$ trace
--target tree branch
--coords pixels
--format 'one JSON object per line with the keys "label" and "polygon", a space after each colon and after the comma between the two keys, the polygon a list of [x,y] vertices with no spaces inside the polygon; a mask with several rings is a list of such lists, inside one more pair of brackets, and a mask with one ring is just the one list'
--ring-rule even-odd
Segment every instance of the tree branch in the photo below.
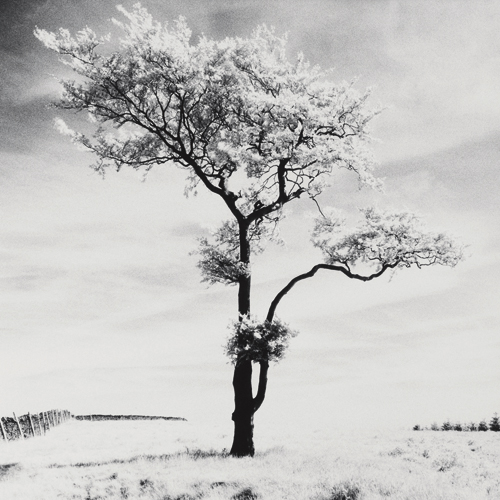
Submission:
{"label": "tree branch", "polygon": [[308,272],[297,276],[290,281],[276,296],[271,303],[266,319],[268,321],[272,323],[276,309],[281,300],[295,285],[297,283],[301,281],[314,276],[318,270],[323,269],[341,272],[349,278],[364,281],[369,281],[382,275],[387,269],[396,267],[399,262],[395,262],[391,264],[383,264],[380,270],[368,276],[359,275],[351,272],[349,268],[342,265],[320,264],[316,265]]}
{"label": "tree branch", "polygon": [[253,399],[254,411],[255,413],[259,409],[263,402],[265,397],[267,386],[267,376],[269,365],[269,361],[260,361],[260,370],[259,377],[258,390],[255,398]]}

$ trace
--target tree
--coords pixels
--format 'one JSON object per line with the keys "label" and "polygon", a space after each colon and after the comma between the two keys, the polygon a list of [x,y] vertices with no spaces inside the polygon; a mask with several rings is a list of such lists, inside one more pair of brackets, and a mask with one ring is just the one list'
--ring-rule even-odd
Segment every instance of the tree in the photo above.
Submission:
{"label": "tree", "polygon": [[491,420],[489,425],[489,429],[496,432],[500,431],[500,420],[497,413],[495,413]]}
{"label": "tree", "polygon": [[473,432],[478,430],[478,425],[474,422],[470,422],[467,427],[469,431]]}
{"label": "tree", "polygon": [[453,426],[449,420],[446,420],[442,425],[441,430],[446,431],[448,431],[453,430]]}
{"label": "tree", "polygon": [[[377,113],[366,106],[367,94],[358,94],[351,84],[334,85],[319,68],[310,66],[300,55],[292,64],[285,55],[286,40],[264,26],[256,29],[250,38],[228,38],[218,42],[202,36],[195,45],[190,42],[191,34],[182,17],[171,26],[159,24],[137,3],[131,12],[119,7],[127,22],[113,21],[124,33],[118,49],[105,52],[99,48],[108,41],[87,28],[73,36],[62,28],[55,34],[36,28],[35,35],[49,48],[55,50],[77,75],[77,81],[63,80],[64,96],[55,104],[59,109],[88,112],[96,126],[93,138],[72,130],[61,120],[57,121],[61,131],[97,155],[96,172],[127,166],[147,172],[155,165],[176,164],[186,171],[186,195],[202,187],[222,199],[231,215],[210,238],[200,239],[199,265],[204,281],[238,287],[238,315],[226,349],[234,364],[234,438],[231,454],[237,456],[253,455],[253,417],[265,399],[269,362],[281,359],[294,332],[274,315],[281,300],[298,283],[315,275],[320,270],[337,271],[354,280],[369,281],[392,269],[437,264],[453,266],[461,259],[461,250],[446,235],[425,233],[416,216],[405,212],[390,213],[370,208],[362,210],[363,223],[354,231],[347,232],[343,218],[336,210],[321,209],[317,200],[338,168],[355,174],[361,186],[380,187],[380,181],[374,177],[367,125]],[[283,206],[305,196],[316,202],[319,212],[312,234],[313,244],[322,251],[324,261],[292,279],[275,297],[263,322],[251,315],[251,256],[262,252],[265,243],[276,238],[276,229],[283,217]],[[252,390],[252,364],[260,365],[259,383],[255,397]]]}
{"label": "tree", "polygon": [[480,421],[478,425],[478,431],[487,431],[488,429],[488,425],[487,423],[484,419]]}

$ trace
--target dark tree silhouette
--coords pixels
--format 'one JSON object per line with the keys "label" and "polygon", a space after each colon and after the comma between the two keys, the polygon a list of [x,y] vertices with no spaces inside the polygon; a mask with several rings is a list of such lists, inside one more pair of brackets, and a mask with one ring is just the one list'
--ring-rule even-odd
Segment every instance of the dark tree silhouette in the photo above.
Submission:
{"label": "dark tree silhouette", "polygon": [[491,420],[489,425],[489,429],[496,432],[500,431],[500,421],[497,413],[495,413]]}

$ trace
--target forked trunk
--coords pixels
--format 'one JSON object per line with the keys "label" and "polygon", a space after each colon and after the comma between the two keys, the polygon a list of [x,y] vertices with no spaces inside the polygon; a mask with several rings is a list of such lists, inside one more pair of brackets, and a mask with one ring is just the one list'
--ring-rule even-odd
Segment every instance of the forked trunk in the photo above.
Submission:
{"label": "forked trunk", "polygon": [[235,367],[233,379],[233,383],[235,398],[235,410],[232,415],[232,419],[234,422],[234,436],[233,443],[230,454],[237,457],[249,456],[253,456],[255,452],[253,440],[254,419],[254,415],[264,401],[267,385],[268,362],[260,362],[260,369],[258,390],[255,398],[253,397],[252,384],[252,362],[248,360],[240,360]]}
{"label": "forked trunk", "polygon": [[[260,362],[259,385],[257,395],[253,398],[252,381],[252,361],[241,357],[237,360],[234,370],[233,381],[235,408],[232,417],[234,424],[234,437],[230,454],[237,457],[254,456],[255,450],[253,440],[253,416],[264,400],[266,390],[268,362]],[[250,301],[251,279],[250,275],[240,276],[238,295],[238,310],[240,318],[250,314]],[[248,265],[250,261],[250,247],[248,237],[248,226],[240,222],[240,261]]]}

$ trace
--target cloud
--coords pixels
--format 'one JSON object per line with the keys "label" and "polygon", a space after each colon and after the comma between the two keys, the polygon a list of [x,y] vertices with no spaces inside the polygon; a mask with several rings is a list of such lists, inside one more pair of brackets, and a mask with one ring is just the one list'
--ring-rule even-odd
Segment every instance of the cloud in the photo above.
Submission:
{"label": "cloud", "polygon": [[[395,105],[375,121],[375,133],[386,142],[375,147],[383,161],[379,173],[387,178],[387,195],[357,190],[356,181],[340,174],[325,200],[354,214],[356,207],[371,204],[401,206],[425,212],[433,226],[458,232],[471,247],[472,258],[457,268],[401,272],[391,281],[363,284],[326,273],[298,286],[281,303],[278,315],[301,332],[283,366],[273,367],[267,416],[300,411],[307,419],[312,411],[330,421],[339,401],[348,420],[372,412],[382,420],[400,412],[398,419],[411,420],[421,406],[430,421],[452,407],[459,419],[472,399],[487,414],[487,393],[498,374],[491,359],[497,359],[498,301],[498,119],[500,112],[496,86],[499,74],[497,21],[500,7],[493,3],[360,1],[264,2],[163,2],[143,1],[157,18],[170,19],[184,12],[195,32],[217,37],[248,34],[261,20],[289,31],[290,55],[302,49],[313,63],[335,68],[332,78],[339,80],[359,75],[358,87],[376,85],[372,100]],[[201,393],[209,406],[213,392],[223,396],[229,416],[231,403],[230,371],[221,353],[228,321],[236,312],[236,288],[204,288],[190,252],[196,248],[196,236],[228,216],[223,203],[202,192],[187,201],[183,196],[184,172],[170,165],[156,166],[143,184],[135,171],[110,172],[104,182],[88,168],[92,155],[78,151],[52,128],[54,113],[43,106],[55,91],[50,73],[62,74],[55,56],[32,37],[34,23],[51,31],[63,25],[73,31],[87,24],[103,34],[109,30],[108,18],[116,13],[112,4],[50,0],[39,5],[24,3],[2,40],[10,39],[1,56],[5,77],[1,100],[0,193],[2,257],[0,370],[16,382],[8,411],[31,401],[35,407],[60,406],[61,397],[75,411],[157,412],[162,397],[161,408],[183,408],[188,394],[196,407]],[[275,293],[295,275],[308,270],[320,257],[309,244],[304,212],[315,209],[311,201],[299,201],[282,228],[288,247],[272,247],[255,261],[253,312],[262,317]],[[154,367],[188,365],[172,373]],[[325,398],[332,402],[324,412]]]}
{"label": "cloud", "polygon": [[[51,132],[51,128],[47,123],[47,116],[51,114],[47,109],[47,101],[44,99],[33,99],[23,103],[12,103],[0,102],[0,153],[33,155],[37,154],[50,138]],[[9,164],[7,158],[3,157],[0,166],[0,176],[9,169]]]}
{"label": "cloud", "polygon": [[[383,122],[383,136],[396,138],[398,144],[397,151],[387,146],[383,154],[394,157],[402,154],[417,155],[437,149],[446,148],[466,140],[498,131],[498,116],[500,112],[500,99],[494,89],[500,75],[500,37],[495,27],[500,16],[500,10],[496,4],[483,2],[474,4],[459,1],[454,3],[441,2],[430,4],[426,2],[395,3],[391,23],[384,31],[384,43],[382,47],[388,60],[392,60],[399,68],[395,79],[382,72],[378,75],[385,88],[379,94],[384,94],[384,101],[393,105]],[[403,126],[405,131],[405,139],[399,132]]]}

